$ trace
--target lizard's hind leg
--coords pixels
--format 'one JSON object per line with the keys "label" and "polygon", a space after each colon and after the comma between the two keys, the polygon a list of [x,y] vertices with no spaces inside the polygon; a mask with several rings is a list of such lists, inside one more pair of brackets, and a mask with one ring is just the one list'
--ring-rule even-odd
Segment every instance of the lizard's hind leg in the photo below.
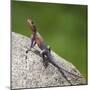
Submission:
{"label": "lizard's hind leg", "polygon": [[48,65],[48,59],[46,55],[46,51],[44,50],[40,53],[43,59],[43,65],[46,69]]}

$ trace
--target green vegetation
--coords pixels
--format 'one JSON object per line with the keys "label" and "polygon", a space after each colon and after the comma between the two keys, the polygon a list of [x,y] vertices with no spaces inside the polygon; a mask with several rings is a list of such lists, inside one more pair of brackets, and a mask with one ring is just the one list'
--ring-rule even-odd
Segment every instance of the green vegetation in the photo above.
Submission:
{"label": "green vegetation", "polygon": [[86,78],[87,76],[87,6],[83,5],[75,5],[59,4],[41,3],[31,2],[13,1],[12,2],[11,6],[12,8],[12,31],[20,33],[29,37],[30,37],[31,33],[31,32],[26,24],[26,19],[30,17],[35,23],[38,29],[38,30],[45,40],[46,43],[51,46],[51,47],[56,53],[64,58],[69,61],[73,63],[80,71]]}

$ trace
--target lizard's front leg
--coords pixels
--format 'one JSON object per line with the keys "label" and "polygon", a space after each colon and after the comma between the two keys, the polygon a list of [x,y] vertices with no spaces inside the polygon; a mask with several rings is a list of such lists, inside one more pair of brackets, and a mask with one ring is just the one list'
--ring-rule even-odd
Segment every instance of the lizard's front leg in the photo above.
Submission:
{"label": "lizard's front leg", "polygon": [[31,47],[32,49],[35,45],[36,44],[35,39],[33,36],[31,39],[30,49],[29,48],[26,52],[27,54],[30,50],[31,51]]}

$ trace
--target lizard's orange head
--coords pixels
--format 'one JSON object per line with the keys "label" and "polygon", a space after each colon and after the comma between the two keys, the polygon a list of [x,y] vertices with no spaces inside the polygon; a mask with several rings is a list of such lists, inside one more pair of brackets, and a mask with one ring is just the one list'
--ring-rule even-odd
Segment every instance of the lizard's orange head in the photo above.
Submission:
{"label": "lizard's orange head", "polygon": [[27,22],[30,27],[32,27],[34,23],[33,22],[31,19],[27,19]]}
{"label": "lizard's orange head", "polygon": [[35,25],[31,19],[27,19],[27,23],[34,33],[35,31],[36,33],[36,29]]}

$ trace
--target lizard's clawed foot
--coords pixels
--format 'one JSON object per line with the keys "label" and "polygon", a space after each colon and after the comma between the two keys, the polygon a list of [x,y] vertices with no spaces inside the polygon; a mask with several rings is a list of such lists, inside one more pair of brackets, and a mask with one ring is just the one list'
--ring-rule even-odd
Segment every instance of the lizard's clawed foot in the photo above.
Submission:
{"label": "lizard's clawed foot", "polygon": [[28,53],[28,50],[25,52]]}
{"label": "lizard's clawed foot", "polygon": [[48,67],[48,63],[45,63],[44,61],[43,65],[45,68],[46,69]]}
{"label": "lizard's clawed foot", "polygon": [[49,64],[47,59],[43,59],[43,65],[45,68],[46,69],[47,68]]}
{"label": "lizard's clawed foot", "polygon": [[32,50],[30,49],[29,49],[25,51],[27,52],[25,53],[27,53]]}

